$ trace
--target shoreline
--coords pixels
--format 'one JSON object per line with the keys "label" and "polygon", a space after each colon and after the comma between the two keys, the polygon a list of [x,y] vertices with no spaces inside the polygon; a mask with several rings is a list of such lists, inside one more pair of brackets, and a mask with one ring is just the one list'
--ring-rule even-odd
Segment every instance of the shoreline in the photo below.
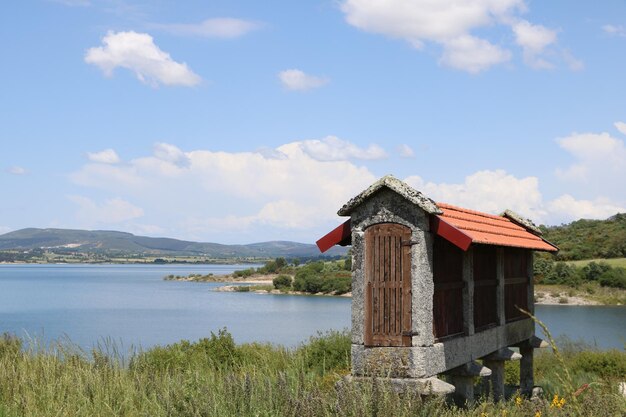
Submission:
{"label": "shoreline", "polygon": [[[587,297],[578,290],[574,294],[570,295],[570,293],[575,290],[561,286],[555,285],[536,285],[534,293],[535,301],[535,305],[583,306],[624,306],[619,303],[604,303],[591,297]],[[189,282],[212,282],[223,283],[226,284],[215,288],[212,291],[221,292],[238,292],[240,287],[246,286],[273,286],[272,280],[280,274],[266,274],[243,278],[235,277],[231,275],[216,275],[199,279],[196,277],[181,277],[174,280]],[[325,296],[338,297],[342,297],[346,298],[351,297],[351,293],[347,293],[338,295],[326,293],[317,293],[315,294],[297,291],[288,291],[273,289],[256,288],[242,291],[243,292],[251,292],[257,294],[289,295]]]}

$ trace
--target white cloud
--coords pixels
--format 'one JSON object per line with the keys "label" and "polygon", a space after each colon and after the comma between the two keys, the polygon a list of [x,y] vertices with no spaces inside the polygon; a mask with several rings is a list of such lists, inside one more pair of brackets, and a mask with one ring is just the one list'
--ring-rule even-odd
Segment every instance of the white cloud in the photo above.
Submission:
{"label": "white cloud", "polygon": [[498,214],[508,208],[532,219],[542,220],[547,215],[543,207],[542,195],[539,189],[539,180],[535,177],[517,178],[501,170],[483,170],[467,176],[462,183],[455,184],[426,182],[420,176],[410,176],[404,181],[437,201],[444,202],[494,214]]}
{"label": "white cloud", "polygon": [[0,226],[0,235],[3,234],[7,233],[13,230],[14,229],[8,228],[10,227]]}
{"label": "white cloud", "polygon": [[409,145],[405,144],[400,144],[397,149],[400,156],[404,158],[411,158],[415,156],[415,152],[414,151]]}
{"label": "white cloud", "polygon": [[236,18],[210,18],[196,24],[157,24],[152,26],[177,35],[188,36],[194,36],[214,38],[235,38],[243,36],[250,32],[258,29],[262,26],[260,23]]}
{"label": "white cloud", "polygon": [[24,175],[28,173],[28,171],[24,168],[20,166],[14,166],[7,168],[7,172],[13,175]]}
{"label": "white cloud", "polygon": [[120,159],[118,155],[114,150],[109,148],[98,152],[90,153],[92,152],[87,152],[87,158],[91,161],[98,163],[109,164],[116,164],[120,162]]}
{"label": "white cloud", "polygon": [[548,203],[549,210],[556,213],[561,213],[572,219],[604,219],[618,213],[626,212],[626,207],[617,205],[604,198],[600,198],[593,201],[589,200],[577,200],[569,194],[565,194],[554,200]]}
{"label": "white cloud", "polygon": [[534,25],[525,20],[521,20],[512,26],[513,31],[518,45],[522,47],[523,51],[523,57],[526,64],[534,68],[541,69],[546,69],[553,68],[553,64],[547,61],[543,56],[545,49],[557,41],[557,32],[540,25]]}
{"label": "white cloud", "polygon": [[144,210],[120,198],[107,199],[103,204],[98,204],[89,198],[77,195],[72,195],[67,198],[79,206],[79,208],[76,214],[76,218],[84,224],[96,225],[99,224],[115,224],[138,218],[144,216]]}
{"label": "white cloud", "polygon": [[621,133],[625,135],[626,135],[626,123],[622,122],[615,122],[614,125],[617,130]]}
{"label": "white cloud", "polygon": [[602,28],[604,32],[610,35],[615,36],[626,37],[626,28],[620,25],[616,26],[616,25],[607,24],[602,27]]}
{"label": "white cloud", "polygon": [[298,143],[303,152],[312,158],[321,161],[338,161],[352,159],[374,160],[386,158],[388,155],[379,145],[372,144],[365,148],[361,148],[356,145],[333,136],[329,136],[320,140],[305,140]]}
{"label": "white cloud", "polygon": [[110,32],[101,40],[105,46],[90,48],[85,55],[85,62],[95,65],[101,69],[106,76],[112,76],[114,70],[119,67],[132,71],[140,81],[153,86],[164,85],[175,85],[190,86],[197,85],[201,81],[200,77],[188,68],[187,64],[174,61],[169,54],[161,50],[154,42],[150,34],[130,32]]}
{"label": "white cloud", "polygon": [[485,70],[493,66],[507,62],[511,59],[511,52],[504,47],[495,44],[484,38],[471,34],[475,30],[491,28],[500,25],[509,26],[514,31],[516,44],[522,48],[525,62],[534,68],[547,68],[552,65],[543,56],[546,47],[556,43],[556,32],[543,26],[534,24],[519,18],[520,14],[526,11],[526,4],[524,0],[372,0],[343,0],[341,7],[349,24],[362,30],[404,40],[419,50],[429,41],[444,47],[439,62],[444,65],[474,73]]}
{"label": "white cloud", "polygon": [[[341,150],[335,154],[326,147],[312,150],[309,140],[284,144],[270,152],[224,152],[201,149],[187,152],[169,144],[157,144],[153,154],[131,160],[124,164],[110,165],[89,163],[69,176],[74,183],[90,188],[95,188],[131,200],[141,207],[151,207],[150,213],[142,219],[142,223],[162,225],[165,235],[219,242],[233,241],[241,243],[248,235],[251,242],[263,239],[309,240],[319,237],[339,223],[336,212],[348,199],[365,188],[377,178],[367,169],[340,158],[373,157],[377,152],[376,147],[360,148],[343,141]],[[180,160],[188,162],[181,165]]]}
{"label": "white cloud", "polygon": [[189,157],[181,150],[177,147],[173,145],[165,143],[157,143],[154,147],[154,153],[155,157],[163,161],[168,162],[175,165],[180,167],[184,167],[189,165],[190,161]]}
{"label": "white cloud", "polygon": [[290,70],[281,71],[278,75],[279,78],[284,87],[290,90],[297,91],[305,91],[321,87],[325,85],[330,81],[327,78],[319,77],[307,74],[300,70],[296,69],[288,69]]}
{"label": "white cloud", "polygon": [[604,219],[619,212],[626,212],[626,207],[602,197],[591,200],[577,200],[569,194],[564,194],[550,201],[544,201],[539,185],[539,180],[535,177],[516,178],[502,170],[491,171],[487,170],[477,172],[466,177],[462,183],[438,183],[428,182],[417,176],[408,177],[405,181],[428,196],[439,202],[444,202],[493,214],[499,214],[506,209],[510,209],[538,223],[555,224],[577,220],[581,218],[596,219]]}
{"label": "white cloud", "polygon": [[[290,240],[311,241],[325,234],[341,221],[335,214],[338,208],[377,179],[367,168],[352,163],[351,158],[380,155],[374,148],[363,148],[336,138],[325,138],[317,141],[297,141],[260,152],[226,152],[201,149],[187,151],[170,144],[158,143],[151,153],[122,164],[88,163],[69,177],[77,184],[101,190],[118,198],[99,204],[85,197],[71,197],[81,209],[83,223],[93,224],[98,218],[102,224],[122,224],[123,228],[141,234],[156,234],[198,240],[240,243],[263,240]],[[569,191],[561,191],[554,198],[543,199],[538,178],[533,176],[519,178],[502,170],[482,170],[469,175],[457,183],[435,183],[414,175],[405,179],[409,184],[436,200],[496,214],[509,208],[539,223],[556,224],[584,217],[603,218],[622,210],[625,200],[614,194],[607,193],[612,199],[598,197],[576,200]],[[569,148],[586,154],[575,141],[566,143]],[[151,207],[146,214],[140,207]],[[614,148],[605,144],[605,152]],[[141,216],[141,225],[134,222]]]}
{"label": "white cloud", "polygon": [[572,155],[577,161],[565,169],[557,169],[557,175],[563,179],[582,181],[589,181],[599,177],[603,182],[606,175],[612,176],[621,175],[626,176],[626,147],[623,140],[612,137],[610,134],[606,133],[574,133],[567,137],[557,139],[558,145]]}
{"label": "white cloud", "polygon": [[439,62],[449,67],[467,71],[471,73],[478,73],[494,65],[509,61],[511,57],[511,53],[507,50],[501,48],[483,39],[468,35],[464,35],[445,42],[442,56]]}

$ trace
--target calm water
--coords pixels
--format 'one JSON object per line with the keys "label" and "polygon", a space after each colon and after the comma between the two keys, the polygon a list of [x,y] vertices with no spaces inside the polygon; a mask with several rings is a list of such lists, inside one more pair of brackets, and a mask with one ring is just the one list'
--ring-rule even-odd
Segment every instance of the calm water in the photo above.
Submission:
{"label": "calm water", "polygon": [[[186,275],[192,273],[226,274],[250,265],[149,265],[0,265],[0,331],[33,336],[47,341],[65,336],[86,349],[108,336],[124,348],[135,346],[147,347],[172,343],[182,339],[195,340],[227,326],[237,342],[259,341],[294,346],[306,340],[317,332],[332,329],[340,330],[350,326],[350,298],[262,295],[247,293],[216,293],[211,289],[222,284],[163,281],[164,276],[170,274]],[[626,336],[626,307],[613,307],[537,306],[536,313],[550,328],[555,336],[565,334],[575,340],[583,338],[588,342],[602,348],[623,348]]]}

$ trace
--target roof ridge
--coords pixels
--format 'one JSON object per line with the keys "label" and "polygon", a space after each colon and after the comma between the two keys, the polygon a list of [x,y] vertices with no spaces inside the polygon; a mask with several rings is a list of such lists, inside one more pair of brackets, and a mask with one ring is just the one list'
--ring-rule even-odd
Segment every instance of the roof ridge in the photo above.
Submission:
{"label": "roof ridge", "polygon": [[495,215],[475,210],[465,208],[442,202],[436,202],[437,206],[444,209],[448,209],[475,215],[488,218],[493,218],[491,219],[507,222],[511,222],[507,218],[497,215]]}
{"label": "roof ridge", "polygon": [[448,213],[444,213],[442,216],[445,218],[451,218],[463,221],[488,225],[495,227],[513,230],[520,231],[525,231],[526,229],[512,222],[507,219],[501,224],[494,225],[494,224],[479,220],[473,219],[470,220],[453,214]]}

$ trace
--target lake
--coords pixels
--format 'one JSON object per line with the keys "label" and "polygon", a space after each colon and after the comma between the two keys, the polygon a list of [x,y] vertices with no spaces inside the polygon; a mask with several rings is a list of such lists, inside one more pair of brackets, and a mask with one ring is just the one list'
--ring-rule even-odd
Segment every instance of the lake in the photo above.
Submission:
{"label": "lake", "polygon": [[[186,275],[193,273],[227,274],[251,265],[0,265],[0,333],[8,332],[45,341],[66,337],[83,348],[88,348],[109,337],[124,351],[132,346],[145,348],[177,342],[182,339],[196,340],[226,327],[237,342],[267,342],[295,347],[317,333],[333,329],[341,330],[350,326],[350,299],[337,297],[262,295],[251,293],[228,293],[211,291],[221,283],[203,283],[164,281],[163,277],[169,274]],[[536,315],[547,324],[555,336],[564,334],[575,340],[582,339],[601,348],[625,348],[626,307],[536,306]]]}

